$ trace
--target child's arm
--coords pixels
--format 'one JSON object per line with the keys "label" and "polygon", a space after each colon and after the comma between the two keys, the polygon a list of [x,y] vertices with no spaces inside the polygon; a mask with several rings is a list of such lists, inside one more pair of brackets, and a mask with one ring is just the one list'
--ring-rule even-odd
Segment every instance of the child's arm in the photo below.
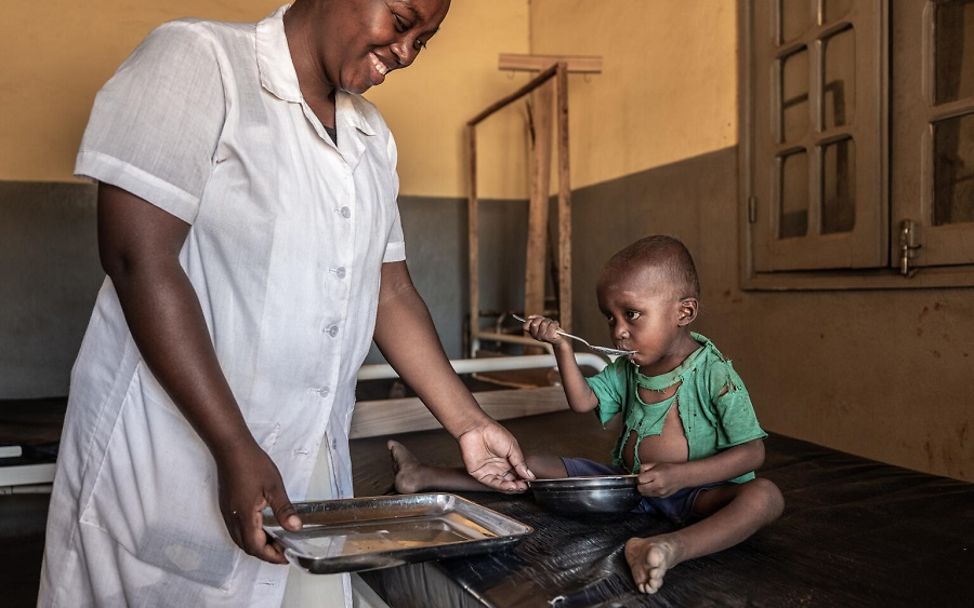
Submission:
{"label": "child's arm", "polygon": [[640,469],[639,478],[639,492],[645,496],[667,496],[683,488],[699,486],[726,481],[758,468],[763,464],[765,452],[762,439],[756,439],[745,443],[734,446],[702,459],[681,463],[643,464]]}
{"label": "child's arm", "polygon": [[598,399],[586,381],[578,365],[574,355],[574,351],[569,341],[556,332],[561,328],[555,320],[535,315],[527,317],[523,327],[535,339],[553,344],[557,364],[561,375],[563,387],[571,409],[576,412],[585,413],[594,410],[598,403]]}

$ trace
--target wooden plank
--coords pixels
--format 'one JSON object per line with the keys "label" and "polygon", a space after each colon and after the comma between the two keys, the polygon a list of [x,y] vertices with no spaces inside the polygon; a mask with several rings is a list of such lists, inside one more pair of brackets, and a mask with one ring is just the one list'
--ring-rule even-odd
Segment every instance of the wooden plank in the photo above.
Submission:
{"label": "wooden plank", "polygon": [[477,149],[475,124],[466,126],[468,145],[468,203],[467,207],[468,217],[467,223],[468,259],[468,295],[469,301],[470,351],[469,356],[474,357],[478,348],[479,316],[479,223],[477,189]]}
{"label": "wooden plank", "polygon": [[475,125],[484,120],[489,116],[531,92],[555,76],[557,67],[556,65],[552,65],[513,93],[499,100],[478,114],[467,122],[468,125]]}
{"label": "wooden plank", "polygon": [[602,73],[602,56],[579,56],[547,55],[515,54],[501,53],[499,57],[499,69],[517,71],[539,71],[544,70],[559,62],[565,63],[569,73]]}
{"label": "wooden plank", "polygon": [[544,302],[548,237],[549,203],[553,117],[553,82],[549,81],[534,92],[532,98],[532,125],[533,135],[530,178],[530,190],[527,245],[526,250],[524,304],[525,314],[541,314],[544,310]]}
{"label": "wooden plank", "polygon": [[[398,433],[441,428],[440,424],[419,399],[414,397],[408,398],[358,402],[354,409],[350,434],[350,439],[388,435]],[[503,390],[474,393],[474,397],[487,414],[496,421],[569,409],[562,386],[553,386],[531,389]]]}
{"label": "wooden plank", "polygon": [[573,323],[572,314],[572,227],[570,173],[569,130],[567,65],[563,62],[559,62],[555,80],[558,147],[558,255],[559,323],[565,331],[571,332]]}

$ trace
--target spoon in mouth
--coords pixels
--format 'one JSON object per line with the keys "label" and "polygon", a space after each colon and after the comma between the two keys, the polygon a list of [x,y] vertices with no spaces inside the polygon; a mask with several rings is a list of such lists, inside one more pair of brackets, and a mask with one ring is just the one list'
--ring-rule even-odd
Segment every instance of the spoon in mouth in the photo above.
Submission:
{"label": "spoon in mouth", "polygon": [[[560,335],[577,341],[583,344],[591,350],[600,353],[611,356],[629,356],[637,353],[639,351],[618,349],[614,348],[594,345],[590,344],[587,340],[559,329],[555,331]],[[510,315],[516,320],[525,324],[526,319],[514,314]]]}

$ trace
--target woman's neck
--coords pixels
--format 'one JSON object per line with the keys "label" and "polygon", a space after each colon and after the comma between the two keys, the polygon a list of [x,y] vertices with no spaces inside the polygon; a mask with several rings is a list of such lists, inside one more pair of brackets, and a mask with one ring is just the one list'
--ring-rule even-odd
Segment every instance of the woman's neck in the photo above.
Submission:
{"label": "woman's neck", "polygon": [[[319,55],[319,48],[314,44],[315,38],[311,25],[322,23],[320,16],[315,14],[316,4],[307,2],[296,2],[284,15],[284,28],[291,58],[298,80],[300,90],[305,99],[313,108],[322,104],[334,106],[335,86],[327,80],[324,70],[324,64]],[[322,121],[330,123],[334,121]]]}

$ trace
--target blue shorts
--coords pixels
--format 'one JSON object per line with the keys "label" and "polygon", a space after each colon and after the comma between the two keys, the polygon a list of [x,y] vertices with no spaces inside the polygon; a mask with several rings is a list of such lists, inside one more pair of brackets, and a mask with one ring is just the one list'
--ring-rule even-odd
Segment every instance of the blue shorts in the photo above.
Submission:
{"label": "blue shorts", "polygon": [[[633,509],[632,513],[651,513],[662,516],[676,523],[682,524],[694,519],[693,510],[693,504],[700,492],[723,485],[723,482],[695,487],[682,489],[667,497],[643,497],[639,504]],[[624,475],[629,473],[621,468],[582,458],[574,458],[562,457],[562,461],[569,477],[601,476],[610,475]]]}

